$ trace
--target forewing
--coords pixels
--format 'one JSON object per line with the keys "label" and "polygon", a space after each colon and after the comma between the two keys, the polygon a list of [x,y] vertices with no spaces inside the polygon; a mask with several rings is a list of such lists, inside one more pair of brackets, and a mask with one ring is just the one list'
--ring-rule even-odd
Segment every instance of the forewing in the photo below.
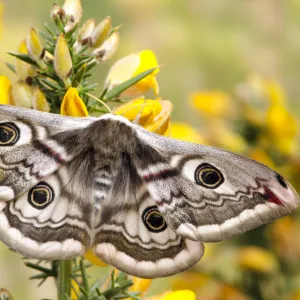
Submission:
{"label": "forewing", "polygon": [[93,119],[74,118],[70,118],[28,109],[0,105],[0,199],[5,201],[14,199],[33,186],[43,178],[55,172],[61,165],[70,161],[77,155],[86,151],[86,141],[82,140],[83,134],[80,132],[91,123]]}
{"label": "forewing", "polygon": [[[158,136],[137,128],[138,136],[144,145],[142,157],[137,151],[134,162],[140,176],[147,185],[150,194],[169,225],[177,234],[191,239],[212,242],[234,237],[258,226],[272,221],[290,213],[299,206],[299,197],[289,183],[274,171],[263,165],[250,159],[218,149],[174,140]],[[153,160],[153,152],[162,158]]]}
{"label": "forewing", "polygon": [[[131,161],[130,156],[124,154],[122,158],[122,167],[116,170],[111,181],[98,180],[98,182],[111,182],[110,188],[105,191],[106,198],[100,203],[100,210],[95,222],[95,234],[93,252],[104,261],[127,273],[135,276],[148,278],[168,276],[186,270],[198,261],[203,255],[204,247],[202,243],[186,239],[176,234],[168,225],[158,210],[146,187],[138,175]],[[101,195],[100,190],[96,194]],[[104,185],[102,191],[105,190]]]}

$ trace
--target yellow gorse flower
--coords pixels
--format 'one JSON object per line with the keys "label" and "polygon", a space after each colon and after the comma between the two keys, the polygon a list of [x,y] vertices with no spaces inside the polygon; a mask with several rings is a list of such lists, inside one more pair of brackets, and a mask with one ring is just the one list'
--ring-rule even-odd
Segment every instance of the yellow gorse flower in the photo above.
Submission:
{"label": "yellow gorse flower", "polygon": [[227,117],[232,113],[231,109],[232,105],[232,100],[229,95],[221,91],[200,91],[191,94],[189,98],[192,106],[201,112],[208,116],[215,117],[220,117],[222,116]]}
{"label": "yellow gorse flower", "polygon": [[196,300],[196,296],[194,292],[189,290],[180,290],[176,291],[168,291],[161,294],[157,295],[147,298],[147,300]]}
{"label": "yellow gorse flower", "polygon": [[271,253],[271,252],[259,247],[255,246],[248,246],[240,249],[238,255],[238,261],[240,266],[245,269],[255,271],[261,273],[265,273],[270,274],[277,270],[278,268],[278,263],[275,256]]}
{"label": "yellow gorse flower", "polygon": [[177,139],[185,141],[190,142],[201,144],[205,144],[205,138],[199,134],[199,132],[194,128],[188,124],[183,122],[172,122],[171,129],[171,137]]}
{"label": "yellow gorse flower", "polygon": [[144,297],[142,296],[146,293],[150,286],[152,282],[152,279],[145,279],[133,276],[131,276],[131,281],[132,279],[133,284],[130,288],[129,290],[132,292],[138,292],[140,293],[139,297]]}
{"label": "yellow gorse flower", "polygon": [[158,84],[156,79],[156,75],[159,71],[157,60],[155,54],[150,50],[143,50],[143,51],[136,53],[130,55],[122,58],[116,62],[114,64],[109,71],[105,81],[105,87],[109,90],[115,87],[139,74],[152,68],[157,67],[157,69],[153,72],[131,87],[122,93],[122,96],[128,96],[135,97],[139,96],[143,94],[152,88],[154,91],[155,95],[159,95],[159,89]]}
{"label": "yellow gorse flower", "polygon": [[173,107],[171,102],[166,100],[159,101],[155,100],[145,99],[139,98],[141,99],[135,99],[120,106],[115,109],[114,112],[115,114],[124,116],[131,121],[136,123],[148,130],[155,133],[162,135],[169,135],[170,125],[170,115]]}
{"label": "yellow gorse flower", "polygon": [[10,93],[11,89],[11,84],[9,80],[6,76],[0,76],[0,103],[5,105],[12,104],[11,101]]}
{"label": "yellow gorse flower", "polygon": [[78,92],[76,88],[70,87],[72,88],[69,88],[65,95],[61,104],[60,113],[61,115],[77,117],[83,117],[88,116],[88,112],[86,106],[83,101],[79,96]]}
{"label": "yellow gorse flower", "polygon": [[89,249],[84,255],[84,257],[94,265],[101,267],[104,267],[108,265],[105,263],[100,259],[93,253],[92,249]]}

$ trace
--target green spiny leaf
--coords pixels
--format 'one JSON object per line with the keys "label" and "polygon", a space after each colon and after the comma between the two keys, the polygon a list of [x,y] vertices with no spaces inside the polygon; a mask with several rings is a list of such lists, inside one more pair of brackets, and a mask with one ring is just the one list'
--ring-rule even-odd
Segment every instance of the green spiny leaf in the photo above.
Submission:
{"label": "green spiny leaf", "polygon": [[81,68],[77,71],[73,77],[72,81],[72,85],[73,87],[77,87],[80,83],[82,80],[84,76],[86,71],[86,66],[88,65],[84,64],[83,64]]}
{"label": "green spiny leaf", "polygon": [[39,66],[33,59],[28,56],[30,55],[25,54],[10,52],[8,52],[8,54],[17,58],[35,67],[38,67],[39,69]]}
{"label": "green spiny leaf", "polygon": [[16,70],[14,65],[8,62],[5,62],[6,66],[15,74],[17,74]]}
{"label": "green spiny leaf", "polygon": [[139,74],[134,77],[115,87],[108,91],[105,95],[103,99],[99,98],[102,100],[106,101],[112,99],[116,97],[129,88],[150,74],[155,70],[157,69],[156,67],[148,70]]}

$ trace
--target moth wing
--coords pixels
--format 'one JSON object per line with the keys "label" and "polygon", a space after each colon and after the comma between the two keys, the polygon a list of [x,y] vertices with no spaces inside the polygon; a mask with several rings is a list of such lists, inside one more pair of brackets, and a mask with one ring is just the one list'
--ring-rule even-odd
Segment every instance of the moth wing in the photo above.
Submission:
{"label": "moth wing", "polygon": [[158,210],[155,202],[151,197],[146,187],[142,181],[132,163],[129,155],[123,154],[121,161],[122,168],[116,170],[115,174],[107,176],[101,175],[97,180],[95,196],[99,205],[99,213],[95,220],[93,251],[102,260],[129,274],[145,278],[162,277],[172,275],[187,269],[197,262],[202,257],[204,250],[203,243],[187,239],[176,234],[172,228],[170,228]]}
{"label": "moth wing", "polygon": [[159,136],[137,127],[138,136],[143,146],[142,155],[137,152],[134,161],[140,176],[146,184],[150,194],[170,227],[179,235],[197,241],[213,242],[234,237],[263,224],[271,222],[290,213],[299,206],[299,196],[289,183],[277,173],[269,168],[248,158],[215,148],[179,141]]}
{"label": "moth wing", "polygon": [[25,192],[12,201],[0,201],[0,239],[9,247],[26,257],[45,260],[62,259],[66,259],[83,254],[90,245],[92,238],[93,191],[94,185],[93,170],[93,154],[88,152],[75,158],[72,162],[66,164],[58,169],[59,170],[44,178],[29,190]]}
{"label": "moth wing", "polygon": [[29,109],[0,105],[0,200],[8,201],[13,199],[20,195],[38,182],[42,178],[48,176],[57,170],[61,164],[71,161],[75,156],[84,151],[85,141],[81,141],[82,137],[81,131],[89,125],[94,119],[88,118],[71,118]]}

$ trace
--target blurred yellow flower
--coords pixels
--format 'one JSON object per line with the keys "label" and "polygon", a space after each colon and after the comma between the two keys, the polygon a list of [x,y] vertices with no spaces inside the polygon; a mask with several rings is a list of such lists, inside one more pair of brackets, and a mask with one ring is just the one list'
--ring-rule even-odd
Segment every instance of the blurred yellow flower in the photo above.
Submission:
{"label": "blurred yellow flower", "polygon": [[183,122],[172,122],[171,129],[171,137],[177,139],[185,141],[190,142],[201,144],[205,144],[205,138],[199,134],[197,130],[188,124]]}
{"label": "blurred yellow flower", "polygon": [[300,222],[296,220],[290,216],[285,217],[278,220],[269,227],[269,234],[270,232],[272,242],[280,257],[288,261],[293,262],[298,262],[300,259],[300,241],[299,236],[300,226]]}
{"label": "blurred yellow flower", "polygon": [[11,101],[10,96],[11,88],[11,84],[9,80],[6,76],[0,76],[0,104],[3,104],[7,105],[12,104]]}
{"label": "blurred yellow flower", "polygon": [[264,90],[268,100],[274,105],[284,105],[286,102],[286,98],[285,93],[280,84],[277,82],[273,80],[264,80],[262,79]]}
{"label": "blurred yellow flower", "polygon": [[271,168],[275,169],[275,167],[276,167],[274,162],[268,154],[262,149],[258,147],[255,147],[250,150],[249,155],[251,158],[264,164]]}
{"label": "blurred yellow flower", "polygon": [[273,139],[272,141],[283,154],[291,154],[295,149],[297,126],[296,121],[292,114],[288,112],[288,111],[284,105],[279,104],[271,104],[267,112],[266,121],[266,125]]}
{"label": "blurred yellow flower", "polygon": [[89,249],[84,255],[84,257],[88,260],[94,265],[101,267],[104,267],[108,265],[105,263],[100,259],[93,253],[92,249]]}
{"label": "blurred yellow flower", "polygon": [[189,290],[179,290],[175,291],[167,291],[161,294],[150,297],[145,300],[196,300],[196,296],[195,293]]}
{"label": "blurred yellow flower", "polygon": [[159,89],[158,84],[156,79],[156,75],[159,71],[157,60],[155,54],[150,50],[143,50],[143,51],[136,53],[130,55],[122,58],[113,64],[107,75],[105,82],[105,87],[109,90],[134,77],[139,74],[152,68],[157,67],[157,69],[150,74],[122,93],[122,96],[128,96],[135,97],[139,96],[143,94],[152,88],[154,91],[155,95],[159,95]]}
{"label": "blurred yellow flower", "polygon": [[170,127],[170,115],[173,107],[171,102],[167,100],[157,101],[159,100],[141,99],[135,99],[118,107],[114,110],[114,114],[121,115],[150,131],[162,135],[169,135]]}
{"label": "blurred yellow flower", "polygon": [[132,292],[139,292],[141,293],[140,297],[142,297],[144,294],[149,288],[152,282],[152,279],[145,279],[137,277],[132,276],[131,278],[133,282],[133,284],[130,288],[129,290]]}
{"label": "blurred yellow flower", "polygon": [[248,146],[245,140],[242,135],[236,133],[225,123],[223,119],[219,120],[215,119],[213,119],[209,124],[207,131],[209,134],[208,133],[209,139],[209,143],[218,147],[224,148],[231,151],[240,153],[244,153],[248,147]]}
{"label": "blurred yellow flower", "polygon": [[278,269],[278,262],[275,257],[271,252],[259,247],[255,246],[249,246],[241,248],[238,251],[238,261],[240,266],[245,269],[250,270],[261,273],[270,274],[274,272]]}
{"label": "blurred yellow flower", "polygon": [[216,299],[217,300],[250,300],[250,298],[240,292],[240,291],[233,287],[229,285],[223,284],[219,290],[218,292],[219,294]]}
{"label": "blurred yellow flower", "polygon": [[80,97],[76,88],[70,87],[72,88],[69,88],[64,97],[61,104],[60,113],[61,115],[77,117],[83,117],[88,116],[88,112],[86,107],[84,103]]}
{"label": "blurred yellow flower", "polygon": [[215,117],[229,117],[232,113],[232,109],[233,105],[231,97],[227,94],[221,91],[201,91],[193,93],[189,96],[191,105],[201,112],[208,116]]}
{"label": "blurred yellow flower", "polygon": [[69,300],[77,300],[78,298],[79,293],[80,295],[80,289],[78,283],[73,279],[71,279],[71,299]]}

